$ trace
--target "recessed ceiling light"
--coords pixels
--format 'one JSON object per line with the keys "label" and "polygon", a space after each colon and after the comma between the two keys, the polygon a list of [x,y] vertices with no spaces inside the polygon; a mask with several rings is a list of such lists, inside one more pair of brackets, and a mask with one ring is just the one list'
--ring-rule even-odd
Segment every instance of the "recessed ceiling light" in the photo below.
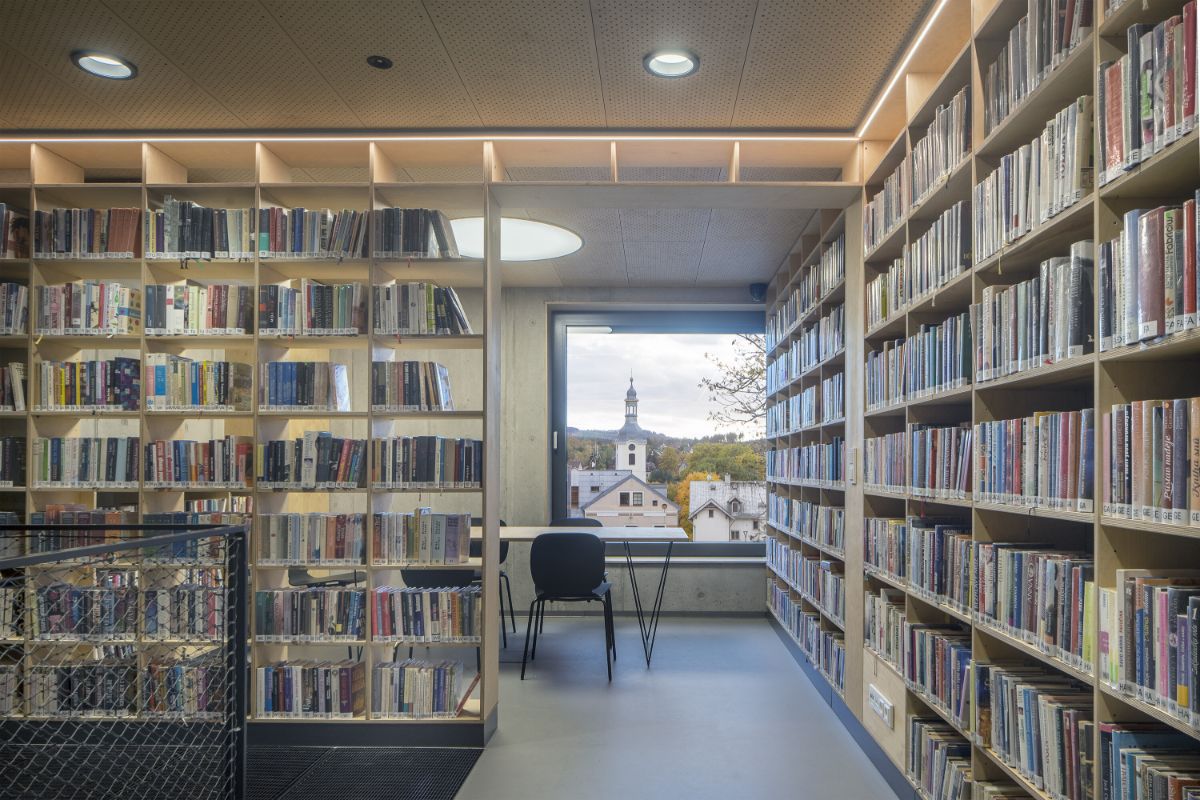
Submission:
{"label": "recessed ceiling light", "polygon": [[[566,228],[538,221],[518,218],[501,218],[501,261],[531,261],[558,258],[575,252],[582,247],[582,238]],[[471,258],[484,258],[484,219],[480,217],[453,219],[451,223],[460,256]]]}
{"label": "recessed ceiling light", "polygon": [[698,70],[698,58],[695,54],[681,50],[659,50],[646,55],[643,61],[644,66],[647,71],[656,76],[670,78],[675,78],[687,76]]}
{"label": "recessed ceiling light", "polygon": [[115,80],[125,80],[134,78],[137,74],[137,66],[129,61],[116,56],[95,51],[83,50],[76,50],[71,55],[71,59],[76,66],[92,75],[103,78]]}
{"label": "recessed ceiling light", "polygon": [[366,60],[369,65],[375,68],[383,70],[390,69],[393,65],[393,61],[385,56],[377,55],[369,55]]}

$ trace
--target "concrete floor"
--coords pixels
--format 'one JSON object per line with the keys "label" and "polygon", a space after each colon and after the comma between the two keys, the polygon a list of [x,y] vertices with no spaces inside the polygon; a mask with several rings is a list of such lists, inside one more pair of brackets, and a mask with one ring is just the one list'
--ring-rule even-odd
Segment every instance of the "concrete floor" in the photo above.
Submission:
{"label": "concrete floor", "polygon": [[524,682],[518,680],[525,621],[518,617],[519,636],[511,636],[502,664],[499,728],[458,795],[458,800],[517,800],[570,798],[574,800],[780,798],[855,800],[894,800],[896,796],[819,695],[764,618],[666,618],[662,621],[651,669],[646,668],[635,621],[627,617],[617,619],[619,659],[611,686],[606,680],[602,621],[598,618],[548,618],[538,652]]}

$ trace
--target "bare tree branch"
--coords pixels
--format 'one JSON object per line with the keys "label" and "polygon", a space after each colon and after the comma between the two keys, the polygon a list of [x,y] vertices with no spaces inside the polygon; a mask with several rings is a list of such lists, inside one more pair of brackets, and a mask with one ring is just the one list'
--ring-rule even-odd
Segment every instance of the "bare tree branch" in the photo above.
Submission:
{"label": "bare tree branch", "polygon": [[702,378],[697,386],[708,392],[709,399],[719,407],[709,413],[709,419],[725,427],[731,427],[757,423],[765,417],[766,408],[765,383],[765,337],[755,334],[737,334],[732,343],[735,347],[733,358],[728,361],[706,352],[705,357],[721,371],[718,378]]}

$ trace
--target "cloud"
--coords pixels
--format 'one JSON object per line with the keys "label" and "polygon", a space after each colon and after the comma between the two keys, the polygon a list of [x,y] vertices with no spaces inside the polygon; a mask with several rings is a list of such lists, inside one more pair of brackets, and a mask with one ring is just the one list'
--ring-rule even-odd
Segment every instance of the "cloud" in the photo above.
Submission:
{"label": "cloud", "polygon": [[702,377],[716,377],[719,371],[705,356],[707,352],[727,361],[734,357],[734,336],[730,334],[619,334],[573,333],[568,336],[568,425],[579,428],[616,429],[624,422],[624,397],[632,372],[639,399],[639,425],[648,430],[681,437],[701,437],[716,433],[741,432],[751,437],[760,433],[749,426],[740,429],[720,428],[707,415],[717,407],[698,384]]}

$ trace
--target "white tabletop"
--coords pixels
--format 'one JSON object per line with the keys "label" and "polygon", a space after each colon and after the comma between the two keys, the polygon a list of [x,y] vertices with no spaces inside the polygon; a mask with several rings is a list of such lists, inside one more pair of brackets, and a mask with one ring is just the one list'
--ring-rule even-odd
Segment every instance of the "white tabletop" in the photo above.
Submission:
{"label": "white tabletop", "polygon": [[[648,526],[626,527],[560,527],[538,526],[500,526],[499,531],[501,541],[526,542],[533,540],[543,533],[564,532],[592,533],[605,542],[677,542],[690,540],[685,531],[679,527],[656,527]],[[472,529],[472,538],[482,538],[482,528],[476,527]]]}

